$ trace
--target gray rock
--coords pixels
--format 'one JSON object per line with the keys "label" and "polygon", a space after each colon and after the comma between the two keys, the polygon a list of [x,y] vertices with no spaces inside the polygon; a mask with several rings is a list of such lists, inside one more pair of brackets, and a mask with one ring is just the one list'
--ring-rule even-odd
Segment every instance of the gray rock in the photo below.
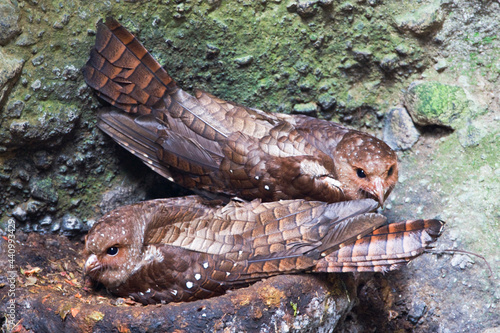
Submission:
{"label": "gray rock", "polygon": [[463,88],[432,81],[428,82],[416,81],[410,85],[404,96],[404,104],[415,123],[421,126],[434,125],[442,126],[453,129],[457,129],[462,125],[464,121],[470,117],[472,104],[468,99]]}
{"label": "gray rock", "polygon": [[80,112],[71,106],[53,101],[48,102],[40,101],[37,105],[37,109],[33,110],[38,115],[35,118],[26,116],[28,119],[23,119],[15,120],[10,124],[9,128],[12,138],[7,143],[13,146],[21,146],[27,143],[31,143],[42,144],[46,146],[51,147],[60,143],[64,135],[69,134],[74,128],[76,123],[80,116]]}
{"label": "gray rock", "polygon": [[448,66],[448,64],[446,60],[444,59],[439,59],[437,63],[434,65],[434,69],[438,72],[441,72],[445,70]]}
{"label": "gray rock", "polygon": [[40,55],[36,57],[31,60],[32,64],[36,67],[42,65],[45,59],[46,58],[42,55]]}
{"label": "gray rock", "polygon": [[297,6],[296,11],[302,18],[307,18],[312,17],[316,14],[317,10],[318,3],[319,1],[302,0],[298,0],[297,2]]}
{"label": "gray rock", "polygon": [[100,205],[100,209],[103,214],[116,208],[120,206],[134,203],[145,199],[146,193],[141,189],[136,188],[136,187],[132,185],[130,186],[118,186],[104,193]]}
{"label": "gray rock", "polygon": [[332,95],[328,93],[327,93],[320,95],[318,98],[318,103],[323,111],[325,111],[329,110],[335,106],[336,104],[336,98]]}
{"label": "gray rock", "polygon": [[73,234],[74,233],[82,230],[84,226],[81,220],[77,217],[73,215],[69,214],[65,214],[62,219],[61,228],[62,232],[65,233]]}
{"label": "gray rock", "polygon": [[48,215],[44,216],[41,220],[40,218],[39,223],[41,226],[46,225],[51,225],[53,221],[52,217]]}
{"label": "gray rock", "polygon": [[404,107],[396,107],[389,111],[385,118],[383,136],[384,134],[384,140],[393,150],[406,150],[411,148],[419,139],[420,135],[407,111]]}
{"label": "gray rock", "polygon": [[[36,80],[32,83],[31,87],[33,91],[38,91],[41,87],[41,80],[38,79]],[[34,64],[33,64],[34,66],[36,65]]]}
{"label": "gray rock", "polygon": [[41,202],[36,200],[29,200],[26,204],[26,209],[28,214],[33,215],[38,214],[43,207],[44,207],[44,203]]}
{"label": "gray rock", "polygon": [[7,106],[8,115],[11,117],[15,118],[19,118],[21,116],[23,109],[24,111],[25,103],[22,101],[18,100],[11,103]]}
{"label": "gray rock", "polygon": [[19,9],[16,2],[6,1],[0,1],[0,45],[4,46],[12,39],[20,33],[21,33],[21,29],[18,23],[19,19]]}
{"label": "gray rock", "polygon": [[407,31],[417,36],[422,37],[434,34],[442,27],[445,17],[443,11],[441,10],[439,1],[435,1],[425,6],[422,6],[415,10],[410,11],[394,18],[395,24],[398,29],[402,31]]}
{"label": "gray rock", "polygon": [[22,222],[26,221],[27,217],[27,213],[25,209],[21,206],[23,205],[18,205],[12,212],[12,216],[14,216],[18,221]]}
{"label": "gray rock", "polygon": [[53,160],[53,156],[48,153],[48,152],[44,150],[36,151],[33,155],[33,160],[35,165],[38,169],[45,170],[49,169],[52,165]]}
{"label": "gray rock", "polygon": [[417,301],[413,301],[411,305],[412,307],[409,312],[408,315],[408,319],[415,325],[424,314],[427,308],[427,307],[426,303],[422,301],[416,300]]}
{"label": "gray rock", "polygon": [[73,81],[77,81],[78,78],[80,74],[80,70],[73,65],[66,65],[63,70],[62,75],[63,80]]}
{"label": "gray rock", "polygon": [[[0,113],[11,89],[19,77],[20,76],[24,61],[10,56],[6,54],[0,48]],[[1,10],[1,3],[0,5],[0,12]]]}
{"label": "gray rock", "polygon": [[31,196],[35,199],[41,200],[41,201],[53,204],[57,203],[58,199],[58,194],[55,188],[51,179],[49,178],[40,179],[38,178],[32,178],[29,185],[30,189]]}
{"label": "gray rock", "polygon": [[220,53],[220,49],[217,47],[213,45],[209,44],[207,44],[206,54],[206,58],[208,59],[212,59],[216,58],[219,54]]}
{"label": "gray rock", "polygon": [[15,44],[18,46],[24,47],[31,46],[35,44],[36,44],[37,40],[33,34],[30,30],[23,32],[17,39]]}
{"label": "gray rock", "polygon": [[399,60],[399,56],[396,54],[392,53],[385,56],[384,57],[380,62],[380,68],[386,72],[390,72],[396,69],[398,65]]}
{"label": "gray rock", "polygon": [[253,62],[254,58],[252,55],[248,55],[243,57],[237,58],[234,60],[237,65],[241,67],[244,66],[249,65]]}
{"label": "gray rock", "polygon": [[452,259],[450,263],[452,267],[458,267],[463,270],[467,269],[465,268],[470,268],[475,263],[474,260],[472,260],[470,256],[466,255],[459,254],[455,254]]}

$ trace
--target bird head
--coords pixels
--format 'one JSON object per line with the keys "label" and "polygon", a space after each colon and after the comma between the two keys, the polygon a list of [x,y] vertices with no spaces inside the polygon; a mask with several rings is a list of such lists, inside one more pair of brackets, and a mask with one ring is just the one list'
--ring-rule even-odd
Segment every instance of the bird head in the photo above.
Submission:
{"label": "bird head", "polygon": [[98,282],[109,288],[117,286],[126,281],[129,276],[136,270],[140,263],[142,254],[142,243],[140,230],[137,230],[140,224],[134,223],[134,214],[132,206],[124,206],[109,213],[101,218],[91,229],[86,237],[84,253],[85,257],[87,257],[84,268],[84,275],[93,281]]}
{"label": "bird head", "polygon": [[337,146],[334,159],[336,172],[347,200],[352,200],[366,198],[371,198],[379,202],[380,206],[382,206],[397,182],[398,176],[398,166],[396,153],[384,142],[370,135],[356,131],[352,131],[344,136]]}

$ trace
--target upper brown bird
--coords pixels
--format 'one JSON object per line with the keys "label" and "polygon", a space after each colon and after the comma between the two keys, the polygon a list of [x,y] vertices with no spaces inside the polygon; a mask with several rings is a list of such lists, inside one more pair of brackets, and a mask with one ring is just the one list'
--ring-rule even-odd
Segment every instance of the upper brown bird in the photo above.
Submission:
{"label": "upper brown bird", "polygon": [[222,294],[229,288],[246,284],[268,276],[305,271],[325,272],[385,271],[395,269],[422,253],[440,234],[444,223],[437,220],[419,220],[399,222],[380,227],[387,220],[384,216],[369,212],[377,207],[377,201],[367,199],[328,204],[316,201],[292,200],[264,203],[259,200],[248,202],[231,202],[224,206],[217,206],[196,196],[177,198],[159,199],[121,207],[103,217],[89,232],[86,239],[85,250],[87,258],[84,271],[91,281],[101,283],[117,296],[131,296],[137,301],[144,303],[190,301]]}
{"label": "upper brown bird", "polygon": [[121,145],[140,158],[151,168],[160,174],[188,188],[240,197],[247,199],[260,198],[266,201],[300,198],[330,202],[368,198],[374,198],[381,206],[396,183],[398,176],[397,156],[393,150],[382,141],[368,134],[346,128],[338,124],[301,115],[271,114],[225,101],[199,90],[192,96],[183,91],[147,51],[137,39],[114,19],[108,18],[105,23],[99,22],[95,46],[83,71],[86,83],[97,91],[98,96],[125,113],[109,108],[100,112],[98,126]]}

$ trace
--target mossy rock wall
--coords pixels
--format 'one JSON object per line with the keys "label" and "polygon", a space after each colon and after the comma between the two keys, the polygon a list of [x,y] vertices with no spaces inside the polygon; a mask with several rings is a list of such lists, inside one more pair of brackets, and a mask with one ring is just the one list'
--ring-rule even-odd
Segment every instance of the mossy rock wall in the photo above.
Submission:
{"label": "mossy rock wall", "polygon": [[[398,128],[411,128],[413,138],[404,143],[405,152],[398,152],[401,163],[400,181],[384,212],[393,220],[424,217],[445,219],[450,234],[443,235],[440,248],[457,247],[481,253],[489,260],[498,282],[498,233],[499,162],[500,82],[500,3],[493,1],[445,0],[408,1],[378,0],[335,1],[331,0],[251,0],[99,1],[0,0],[0,228],[5,231],[8,219],[14,219],[18,229],[79,237],[105,212],[117,206],[151,198],[185,194],[189,192],[159,177],[115,144],[95,127],[95,114],[101,104],[84,82],[81,70],[95,41],[96,22],[111,15],[133,32],[185,91],[201,88],[221,98],[272,112],[301,113],[339,122],[381,136],[385,115],[392,109],[412,111],[410,99],[420,115],[445,115],[445,120],[408,122]],[[491,283],[480,266],[460,263],[452,266],[445,255],[438,268],[445,273],[438,290],[422,282],[438,265],[425,261],[387,281],[396,288],[385,288],[384,305],[377,318],[391,318],[394,310],[399,316],[382,323],[373,316],[365,324],[355,323],[359,330],[376,326],[382,331],[411,327],[423,331],[476,331],[500,325],[500,321],[494,311],[499,299],[498,283]],[[459,298],[473,300],[479,310],[455,309]],[[477,284],[453,293],[454,281],[463,281],[462,287],[475,278]],[[401,293],[401,302],[392,302],[389,293]],[[443,113],[444,108],[457,111],[457,117]],[[452,318],[470,318],[458,323]]]}

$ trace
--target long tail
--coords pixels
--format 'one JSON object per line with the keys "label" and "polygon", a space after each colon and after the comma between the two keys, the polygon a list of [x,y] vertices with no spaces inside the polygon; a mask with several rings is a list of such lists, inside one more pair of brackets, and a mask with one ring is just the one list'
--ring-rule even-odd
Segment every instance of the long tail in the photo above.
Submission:
{"label": "long tail", "polygon": [[189,188],[211,188],[216,180],[209,176],[218,171],[222,153],[216,139],[226,136],[209,124],[191,111],[199,108],[198,113],[203,114],[214,123],[197,99],[183,92],[168,74],[135,37],[113,18],[107,18],[105,23],[99,22],[97,27],[96,42],[89,59],[83,70],[84,77],[88,85],[95,89],[98,96],[123,112],[110,108],[103,108],[98,115],[99,121],[97,125],[121,145],[139,158],[154,171]]}
{"label": "long tail", "polygon": [[439,220],[431,219],[425,220],[411,220],[394,223],[381,227],[353,243],[344,246],[337,251],[332,253],[318,262],[314,270],[316,272],[384,272],[396,269],[423,253],[440,235],[444,226],[444,222]]}
{"label": "long tail", "polygon": [[163,96],[177,88],[176,83],[136,38],[115,20],[107,17],[105,25],[102,21],[98,23],[98,28],[95,47],[91,52],[89,60],[83,69],[83,73],[86,83],[97,91],[98,96],[111,104],[129,113],[150,114],[156,103],[162,100]]}

